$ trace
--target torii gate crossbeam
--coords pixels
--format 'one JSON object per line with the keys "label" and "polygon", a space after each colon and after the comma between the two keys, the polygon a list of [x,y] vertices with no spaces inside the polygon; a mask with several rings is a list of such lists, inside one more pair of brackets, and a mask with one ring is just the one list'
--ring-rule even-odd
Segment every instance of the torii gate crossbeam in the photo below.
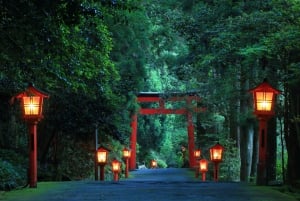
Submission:
{"label": "torii gate crossbeam", "polygon": [[[158,103],[158,108],[140,108],[137,114],[133,114],[131,125],[132,131],[130,140],[131,156],[129,166],[130,171],[136,169],[136,146],[137,140],[138,114],[143,115],[168,114],[177,114],[186,115],[187,119],[188,144],[189,156],[189,166],[193,168],[196,164],[196,161],[194,157],[194,151],[195,147],[194,142],[194,127],[192,117],[193,119],[193,113],[201,112],[206,110],[203,108],[198,108],[196,103],[200,101],[200,97],[193,93],[172,93],[167,96],[161,93],[153,92],[140,92],[137,97],[137,103]],[[177,109],[170,109],[165,107],[165,102],[172,101],[174,102],[179,101],[185,101],[186,107]]]}

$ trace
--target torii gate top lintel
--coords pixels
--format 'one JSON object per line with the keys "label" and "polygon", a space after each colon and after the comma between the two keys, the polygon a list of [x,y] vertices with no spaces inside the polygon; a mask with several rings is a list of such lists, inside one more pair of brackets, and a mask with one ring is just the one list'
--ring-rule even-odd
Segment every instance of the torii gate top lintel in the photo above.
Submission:
{"label": "torii gate top lintel", "polygon": [[197,92],[165,92],[167,93],[161,92],[139,92],[137,95],[138,101],[141,102],[151,102],[152,99],[153,101],[160,100],[170,100],[177,101],[182,100],[191,99],[195,100],[200,101],[200,97],[198,96]]}
{"label": "torii gate top lintel", "polygon": [[[195,105],[191,107],[194,103],[200,102],[201,98],[197,95],[197,92],[171,92],[167,93],[155,92],[140,92],[137,96],[137,102],[142,103],[155,103],[153,102],[159,103],[159,107],[157,108],[140,108],[139,113],[140,114],[184,114],[188,112],[197,112],[201,112],[205,110],[204,108],[200,108]],[[165,102],[167,102],[168,101],[173,101],[171,102],[181,101],[185,101],[187,106],[191,109],[188,111],[186,107],[185,108],[175,109],[169,109],[165,107]]]}
{"label": "torii gate top lintel", "polygon": [[198,96],[198,92],[196,91],[190,91],[186,92],[140,92],[139,91],[138,96],[150,96],[155,97],[156,95],[156,97],[173,96]]}

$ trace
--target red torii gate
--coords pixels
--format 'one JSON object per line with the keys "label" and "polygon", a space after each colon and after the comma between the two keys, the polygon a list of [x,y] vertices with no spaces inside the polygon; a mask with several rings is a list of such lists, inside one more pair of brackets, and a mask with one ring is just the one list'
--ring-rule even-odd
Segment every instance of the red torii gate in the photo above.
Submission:
{"label": "red torii gate", "polygon": [[[132,129],[130,143],[131,152],[131,156],[129,166],[130,171],[136,169],[136,154],[137,132],[137,122],[138,114],[143,115],[168,114],[177,114],[186,115],[187,119],[188,142],[189,158],[189,163],[190,167],[194,167],[196,165],[196,161],[194,157],[194,151],[195,147],[194,142],[194,127],[192,119],[194,113],[200,112],[206,110],[203,108],[198,108],[196,103],[200,101],[200,96],[197,96],[195,92],[183,93],[171,93],[167,94],[155,92],[140,92],[137,97],[137,103],[158,103],[158,107],[154,108],[142,108],[142,106],[136,115],[135,113],[132,117],[131,127]],[[186,101],[186,107],[177,109],[166,108],[165,104],[168,100],[173,102],[180,101]]]}

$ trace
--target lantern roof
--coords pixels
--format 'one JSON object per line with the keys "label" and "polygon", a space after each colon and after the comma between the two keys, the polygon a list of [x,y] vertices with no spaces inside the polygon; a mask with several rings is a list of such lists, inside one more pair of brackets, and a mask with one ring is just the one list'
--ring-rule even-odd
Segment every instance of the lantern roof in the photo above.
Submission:
{"label": "lantern roof", "polygon": [[44,98],[49,98],[49,95],[46,93],[40,90],[35,87],[34,87],[33,83],[29,83],[28,87],[25,91],[20,93],[15,96],[15,98],[21,98],[25,96],[38,96]]}
{"label": "lantern roof", "polygon": [[97,151],[100,150],[104,150],[108,152],[112,151],[111,150],[101,145],[101,146],[98,147]]}
{"label": "lantern roof", "polygon": [[111,161],[114,162],[119,162],[120,164],[120,161],[116,158],[115,158]]}
{"label": "lantern roof", "polygon": [[282,92],[274,88],[268,83],[267,79],[264,79],[264,81],[262,83],[255,87],[249,90],[249,92],[256,93],[254,92],[264,91],[273,92],[275,94],[279,94]]}
{"label": "lantern roof", "polygon": [[220,149],[224,150],[224,148],[218,141],[216,145],[215,143],[215,145],[210,148],[212,149]]}
{"label": "lantern roof", "polygon": [[207,159],[203,158],[199,160],[200,165],[206,163],[208,166],[209,161]]}

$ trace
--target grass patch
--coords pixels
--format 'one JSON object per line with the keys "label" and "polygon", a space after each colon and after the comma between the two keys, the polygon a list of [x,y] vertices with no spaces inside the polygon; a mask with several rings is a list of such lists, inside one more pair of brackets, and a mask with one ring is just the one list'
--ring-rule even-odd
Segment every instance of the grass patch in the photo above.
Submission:
{"label": "grass patch", "polygon": [[[262,191],[263,193],[261,194],[269,194],[274,195],[274,198],[276,198],[281,201],[283,196],[285,201],[300,201],[300,194],[295,192],[289,192],[287,186],[280,186],[276,187],[272,186],[262,186],[250,185],[251,187],[257,191]],[[276,194],[278,194],[278,197],[276,197]]]}
{"label": "grass patch", "polygon": [[70,182],[40,182],[37,184],[37,188],[28,188],[30,187],[17,189],[10,191],[4,192],[0,192],[0,201],[5,200],[11,200],[23,198],[25,199],[34,198],[34,197],[44,195],[48,193],[50,189],[51,190],[57,190],[61,189],[62,190],[70,186]]}
{"label": "grass patch", "polygon": [[284,185],[279,187],[274,187],[272,188],[280,192],[290,196],[300,201],[300,189],[291,187],[291,186]]}

